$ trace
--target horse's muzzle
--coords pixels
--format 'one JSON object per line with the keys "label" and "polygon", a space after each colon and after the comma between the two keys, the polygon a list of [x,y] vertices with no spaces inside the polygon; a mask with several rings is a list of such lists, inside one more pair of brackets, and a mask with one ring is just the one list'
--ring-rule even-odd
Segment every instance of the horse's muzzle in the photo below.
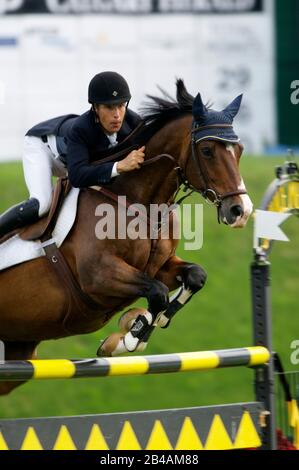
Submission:
{"label": "horse's muzzle", "polygon": [[220,214],[220,219],[224,224],[228,225],[233,228],[241,228],[245,227],[246,223],[252,212],[253,208],[252,202],[247,194],[245,194],[237,197],[229,198],[223,201],[219,210]]}

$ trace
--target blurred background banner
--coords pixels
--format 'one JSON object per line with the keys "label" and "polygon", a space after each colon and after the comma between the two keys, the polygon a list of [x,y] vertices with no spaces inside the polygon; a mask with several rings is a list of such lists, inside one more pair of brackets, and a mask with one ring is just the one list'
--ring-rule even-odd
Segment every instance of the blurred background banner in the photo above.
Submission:
{"label": "blurred background banner", "polygon": [[53,13],[64,14],[73,13],[77,14],[86,13],[134,13],[195,12],[248,12],[261,11],[262,7],[262,0],[182,0],[99,0],[0,0],[0,12],[5,14],[20,13]]}
{"label": "blurred background banner", "polygon": [[244,93],[244,99],[236,127],[248,153],[278,152],[277,144],[299,146],[298,127],[299,107],[296,92],[299,98],[299,49],[296,45],[299,39],[299,1],[291,0],[285,5],[277,0],[30,0],[0,0],[0,160],[21,159],[23,136],[31,126],[43,120],[62,114],[84,112],[87,108],[87,86],[93,75],[104,70],[115,70],[124,75],[132,89],[133,99],[130,106],[137,111],[147,93],[157,93],[156,84],[160,85],[172,95],[175,90],[175,77],[182,77],[191,93],[201,92],[204,100],[212,103],[216,109],[224,108],[238,93]]}

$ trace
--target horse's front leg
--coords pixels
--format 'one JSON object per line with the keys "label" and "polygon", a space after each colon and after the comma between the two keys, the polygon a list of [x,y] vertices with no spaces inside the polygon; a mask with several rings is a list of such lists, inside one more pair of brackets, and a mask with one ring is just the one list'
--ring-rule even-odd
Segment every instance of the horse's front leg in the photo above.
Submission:
{"label": "horse's front leg", "polygon": [[195,293],[202,289],[205,283],[207,276],[205,271],[199,265],[186,262],[176,256],[172,256],[163,266],[159,271],[155,277],[157,279],[167,286],[171,291],[179,287],[179,289],[174,293],[170,299],[170,302],[165,312],[159,317],[158,326],[164,328],[168,326],[173,317],[192,297]]}
{"label": "horse's front leg", "polygon": [[[176,256],[171,256],[158,272],[154,278],[162,282],[162,284],[167,286],[170,291],[179,288],[172,296],[166,310],[157,315],[151,323],[146,324],[146,312],[143,313],[144,317],[143,323],[145,324],[139,336],[138,350],[144,350],[151,335],[157,326],[165,328],[169,325],[172,318],[192,297],[197,292],[202,289],[205,283],[207,276],[204,270],[199,265],[186,262],[178,257]],[[124,337],[126,338],[130,338],[130,332]],[[125,314],[130,318],[130,311]],[[140,321],[141,317],[140,314],[136,319]]]}
{"label": "horse's front leg", "polygon": [[89,295],[93,295],[95,299],[103,299],[103,296],[107,296],[107,292],[113,292],[113,297],[123,299],[127,302],[130,298],[133,300],[138,297],[145,297],[148,302],[148,310],[139,314],[132,323],[128,332],[124,336],[120,333],[115,333],[104,340],[98,351],[98,355],[117,355],[126,352],[132,352],[136,350],[145,335],[164,311],[166,311],[169,303],[168,293],[169,291],[166,285],[156,279],[153,279],[137,269],[129,265],[121,259],[116,257],[103,256],[101,261],[102,265],[101,271],[91,276],[91,273],[86,274],[88,281],[85,290]]}

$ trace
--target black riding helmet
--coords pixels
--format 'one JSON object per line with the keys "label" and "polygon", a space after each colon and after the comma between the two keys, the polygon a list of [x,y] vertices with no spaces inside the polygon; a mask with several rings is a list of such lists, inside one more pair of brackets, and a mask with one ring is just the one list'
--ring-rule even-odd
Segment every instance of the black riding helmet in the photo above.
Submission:
{"label": "black riding helmet", "polygon": [[88,99],[89,103],[94,104],[119,104],[124,102],[128,102],[131,98],[131,94],[127,83],[125,79],[119,74],[115,72],[109,71],[105,71],[94,76],[89,85],[88,92]]}

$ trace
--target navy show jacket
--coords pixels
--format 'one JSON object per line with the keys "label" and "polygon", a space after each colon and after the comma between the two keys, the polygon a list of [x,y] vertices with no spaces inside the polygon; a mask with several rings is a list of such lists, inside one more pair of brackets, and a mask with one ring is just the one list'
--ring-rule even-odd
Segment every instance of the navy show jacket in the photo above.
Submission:
{"label": "navy show jacket", "polygon": [[[89,164],[99,159],[98,155],[110,147],[110,142],[99,123],[95,119],[94,111],[90,110],[80,116],[72,114],[57,117],[43,122],[35,126],[28,131],[26,135],[31,136],[41,137],[49,135],[56,135],[57,148],[62,160],[66,164],[70,181],[73,186],[82,188],[95,185],[108,184],[111,180],[111,175],[114,162],[108,162],[94,166]],[[119,144],[136,128],[142,119],[136,113],[129,109],[127,109],[123,124],[117,135],[117,140]]]}

